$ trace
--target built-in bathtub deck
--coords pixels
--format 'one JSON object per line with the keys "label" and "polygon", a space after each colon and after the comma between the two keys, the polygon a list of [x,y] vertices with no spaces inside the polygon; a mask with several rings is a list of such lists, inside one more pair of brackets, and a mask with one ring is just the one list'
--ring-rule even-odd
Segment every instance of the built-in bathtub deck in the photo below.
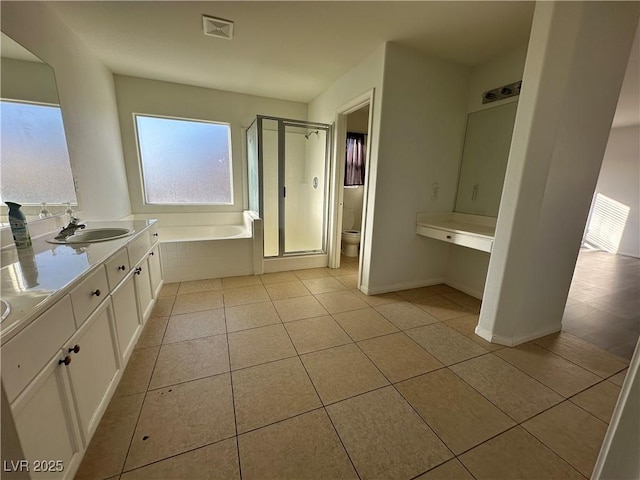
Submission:
{"label": "built-in bathtub deck", "polygon": [[158,231],[164,278],[166,283],[263,273],[263,253],[262,220],[250,212],[234,212],[232,213],[206,213],[133,215],[158,219]]}

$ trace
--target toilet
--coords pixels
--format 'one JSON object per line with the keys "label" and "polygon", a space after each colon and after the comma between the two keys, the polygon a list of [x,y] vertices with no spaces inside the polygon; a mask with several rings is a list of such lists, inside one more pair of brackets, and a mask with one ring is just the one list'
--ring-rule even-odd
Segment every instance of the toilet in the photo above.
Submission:
{"label": "toilet", "polygon": [[359,245],[361,237],[361,231],[353,229],[354,222],[355,218],[353,209],[347,208],[343,208],[342,235],[342,253],[348,257],[357,257],[359,253]]}

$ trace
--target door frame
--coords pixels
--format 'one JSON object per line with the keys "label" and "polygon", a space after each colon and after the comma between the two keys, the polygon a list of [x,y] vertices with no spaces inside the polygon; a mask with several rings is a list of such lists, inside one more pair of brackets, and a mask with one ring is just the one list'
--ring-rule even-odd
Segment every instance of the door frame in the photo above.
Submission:
{"label": "door frame", "polygon": [[357,285],[359,289],[362,282],[363,263],[362,259],[366,256],[365,245],[365,239],[368,234],[366,227],[366,220],[368,213],[368,199],[371,158],[372,133],[374,105],[374,87],[337,108],[334,132],[335,137],[333,157],[335,159],[332,173],[331,218],[328,252],[329,268],[340,268],[343,207],[344,203],[344,183],[346,156],[345,148],[347,133],[347,116],[352,113],[368,105],[369,109],[367,150],[366,155],[365,180],[363,198],[363,208]]}

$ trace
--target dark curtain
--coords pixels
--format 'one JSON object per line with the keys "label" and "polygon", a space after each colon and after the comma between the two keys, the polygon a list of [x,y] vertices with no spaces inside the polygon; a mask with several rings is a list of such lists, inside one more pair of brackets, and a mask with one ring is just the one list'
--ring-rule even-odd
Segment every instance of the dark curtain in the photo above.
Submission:
{"label": "dark curtain", "polygon": [[349,186],[364,185],[365,169],[366,135],[354,133],[347,133],[346,159],[345,172],[345,186]]}

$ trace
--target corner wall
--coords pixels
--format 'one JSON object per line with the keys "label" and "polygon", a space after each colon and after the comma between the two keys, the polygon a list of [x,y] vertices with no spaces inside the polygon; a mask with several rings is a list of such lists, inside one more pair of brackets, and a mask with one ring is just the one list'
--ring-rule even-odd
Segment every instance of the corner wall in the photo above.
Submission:
{"label": "corner wall", "polygon": [[[365,207],[373,211],[375,202],[375,190],[381,115],[383,73],[386,45],[381,45],[378,49],[360,63],[337,80],[324,92],[310,103],[308,107],[308,118],[313,121],[331,124],[335,123],[337,110],[347,103],[373,89],[374,93],[372,108],[372,127],[370,132],[370,156],[368,160],[368,190],[365,194]],[[373,228],[373,215],[369,215],[364,230],[364,236],[360,245],[364,253],[362,259],[362,282],[361,286],[366,292],[369,283],[371,252],[371,232]],[[337,159],[333,157],[330,178],[333,183]],[[329,233],[335,228],[335,218],[329,214]],[[330,195],[337,195],[334,190]]]}
{"label": "corner wall", "polygon": [[[601,194],[629,208],[628,216],[622,227],[622,234],[618,248],[611,252],[634,257],[640,257],[640,125],[612,129],[608,141],[594,196]],[[592,218],[594,204],[592,204],[589,218]]]}
{"label": "corner wall", "polygon": [[2,2],[2,31],[47,63],[54,69],[73,174],[77,182],[78,202],[87,219],[101,220],[122,218],[131,212],[122,150],[112,73],[96,59],[76,34],[69,29],[43,2]]}
{"label": "corner wall", "polygon": [[[444,279],[449,250],[449,244],[416,235],[416,213],[422,212],[452,211],[454,203],[464,135],[469,72],[467,68],[414,51],[390,42],[386,50],[384,70],[382,108],[379,132],[373,132],[372,141],[379,144],[376,169],[375,188],[369,195],[367,226],[371,245],[369,249],[371,263],[367,289],[372,294],[436,283]],[[439,184],[437,199],[432,199],[433,183]]]}

